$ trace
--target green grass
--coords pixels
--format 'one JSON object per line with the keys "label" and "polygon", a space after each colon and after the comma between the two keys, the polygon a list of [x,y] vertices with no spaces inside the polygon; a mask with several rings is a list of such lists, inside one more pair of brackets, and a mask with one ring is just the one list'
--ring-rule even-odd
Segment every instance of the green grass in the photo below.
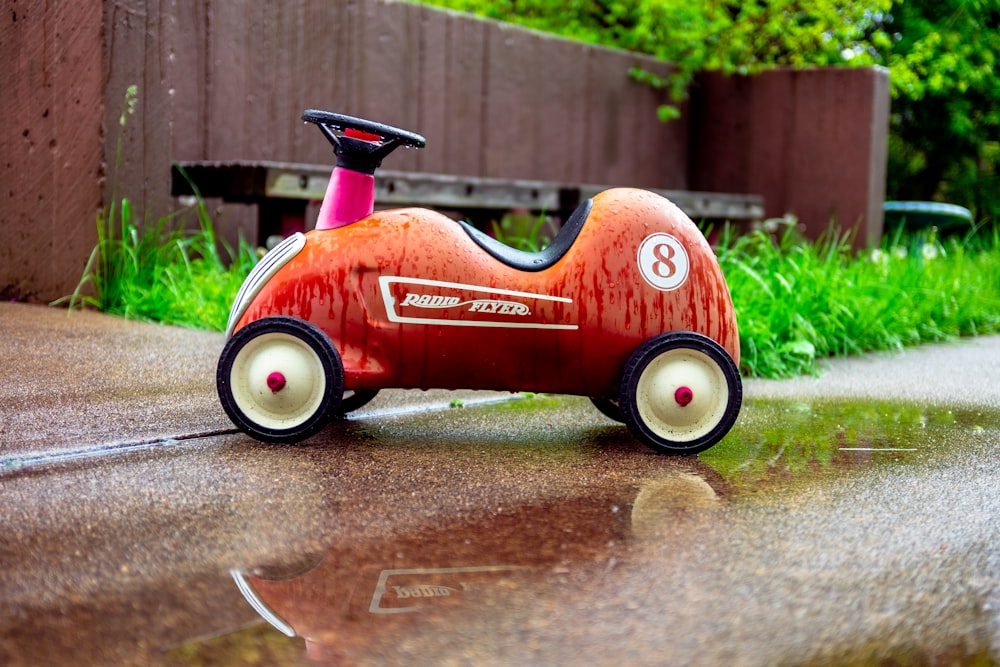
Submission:
{"label": "green grass", "polygon": [[243,280],[258,259],[254,250],[242,242],[237,251],[220,247],[212,222],[201,200],[192,208],[160,219],[153,224],[138,225],[127,198],[97,216],[98,240],[74,294],[67,298],[71,309],[88,305],[107,313],[133,319],[177,325],[198,329],[221,330],[225,327],[230,306]]}
{"label": "green grass", "polygon": [[[755,231],[741,236],[724,229],[718,242],[718,257],[731,290],[741,334],[741,372],[752,377],[784,377],[815,372],[821,359],[1000,331],[1000,235],[995,231],[943,242],[932,234],[923,239],[890,238],[880,250],[855,253],[846,237],[831,234],[817,243],[806,242],[789,226],[783,231]],[[87,303],[106,312],[131,318],[217,331],[225,327],[229,307],[242,281],[258,257],[247,245],[221,254],[212,222],[201,202],[185,215],[175,214],[150,225],[138,225],[126,199],[98,218],[99,239],[79,287],[70,300],[72,307]],[[539,247],[539,224],[527,224],[524,246]],[[83,296],[90,284],[95,297]],[[511,242],[510,229],[503,239]]]}
{"label": "green grass", "polygon": [[724,232],[718,255],[732,294],[740,329],[742,353],[741,370],[749,376],[784,377],[816,371],[818,359],[888,349],[1000,331],[1000,243],[995,230],[943,242],[932,233],[924,237],[907,239],[900,236],[887,240],[881,249],[860,253],[853,252],[847,237],[831,234],[816,243],[803,242],[790,227],[777,236],[760,230],[739,237]]}
{"label": "green grass", "polygon": [[493,234],[496,239],[509,246],[527,252],[539,252],[549,245],[552,239],[545,228],[549,218],[543,213],[537,216],[521,213],[508,213],[499,221],[493,221],[492,226]]}
{"label": "green grass", "polygon": [[[139,98],[137,85],[130,85],[126,90],[120,111],[110,205],[97,216],[97,243],[90,256],[82,277],[73,294],[57,301],[53,305],[68,302],[70,310],[90,305],[106,313],[134,319],[208,330],[222,330],[226,325],[230,306],[243,280],[257,261],[256,251],[242,242],[235,252],[219,242],[211,219],[200,196],[194,206],[161,218],[154,223],[136,219],[128,198],[118,198],[117,177],[122,155],[124,132],[128,117],[134,113]],[[227,256],[220,255],[220,245]]]}

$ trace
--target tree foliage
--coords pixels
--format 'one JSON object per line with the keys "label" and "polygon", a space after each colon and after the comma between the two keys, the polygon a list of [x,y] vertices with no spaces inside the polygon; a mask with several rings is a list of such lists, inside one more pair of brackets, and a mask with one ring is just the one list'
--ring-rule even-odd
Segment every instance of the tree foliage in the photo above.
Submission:
{"label": "tree foliage", "polygon": [[851,0],[681,0],[425,0],[430,3],[491,18],[518,23],[539,30],[555,32],[584,41],[644,53],[675,64],[677,68],[669,80],[644,79],[657,86],[669,86],[674,100],[681,102],[694,75],[701,70],[719,70],[729,73],[754,73],[773,66],[807,67],[816,65],[873,64],[877,51],[869,47],[875,42],[888,43],[888,38],[878,27],[892,0],[874,0],[863,5]]}
{"label": "tree foliage", "polygon": [[[589,42],[641,52],[674,63],[678,68],[665,80],[637,70],[632,75],[655,86],[668,88],[674,103],[684,100],[691,81],[702,69],[749,75],[770,67],[849,66],[883,65],[890,68],[893,94],[888,181],[888,197],[903,199],[946,199],[972,208],[982,217],[1000,218],[1000,86],[993,70],[1000,55],[1000,0],[785,0],[500,0],[425,0],[430,3],[564,35]],[[677,107],[661,108],[663,119],[677,117]]]}
{"label": "tree foliage", "polygon": [[996,171],[1000,158],[1000,84],[994,71],[1000,54],[1000,0],[911,0],[895,5],[886,27],[892,34],[891,45],[880,52],[884,62],[890,67],[893,93],[889,158],[888,191],[898,199],[945,199],[970,207],[982,217],[1000,218],[1000,174]]}

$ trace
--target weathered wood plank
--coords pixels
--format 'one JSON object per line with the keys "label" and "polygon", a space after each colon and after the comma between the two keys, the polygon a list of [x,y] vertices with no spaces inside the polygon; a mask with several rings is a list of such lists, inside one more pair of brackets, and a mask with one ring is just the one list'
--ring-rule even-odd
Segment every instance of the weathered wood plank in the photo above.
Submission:
{"label": "weathered wood plank", "polygon": [[[563,212],[604,190],[607,186],[568,184],[538,180],[473,177],[388,170],[380,170],[376,175],[376,203],[380,205],[407,206],[422,206],[463,211],[480,209],[501,210],[526,209],[533,211]],[[232,201],[257,202],[269,199],[321,200],[325,194],[330,174],[330,166],[268,162],[248,163],[212,163],[194,162],[180,164],[204,196],[219,197]],[[764,205],[761,196],[651,189],[667,197],[694,219],[754,220],[763,217]],[[193,194],[190,186],[175,169],[173,195]]]}

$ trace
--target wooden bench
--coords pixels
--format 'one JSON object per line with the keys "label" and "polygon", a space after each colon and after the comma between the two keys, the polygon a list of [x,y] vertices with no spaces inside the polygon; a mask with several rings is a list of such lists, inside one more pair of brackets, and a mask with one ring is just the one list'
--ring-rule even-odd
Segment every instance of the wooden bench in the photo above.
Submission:
{"label": "wooden bench", "polygon": [[[285,235],[304,229],[307,204],[324,198],[331,171],[331,166],[272,162],[178,162],[172,168],[172,196],[199,195],[208,198],[220,198],[226,202],[258,205],[258,238],[261,242],[273,235]],[[603,190],[607,186],[567,185],[543,181],[515,180],[380,170],[375,175],[375,200],[378,207],[420,206],[458,212],[479,226],[512,210],[528,210],[566,217],[583,201]],[[764,197],[752,195],[663,190],[652,190],[670,199],[694,220],[760,221],[764,215]]]}

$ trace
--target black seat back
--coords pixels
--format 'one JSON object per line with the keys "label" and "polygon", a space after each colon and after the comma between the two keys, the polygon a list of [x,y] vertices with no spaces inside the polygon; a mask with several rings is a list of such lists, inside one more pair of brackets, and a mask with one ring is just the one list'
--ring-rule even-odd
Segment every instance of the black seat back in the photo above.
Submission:
{"label": "black seat back", "polygon": [[581,231],[593,204],[593,199],[586,199],[571,215],[562,226],[550,245],[540,252],[526,252],[508,246],[463,221],[459,223],[476,243],[484,250],[499,261],[510,267],[523,271],[537,272],[548,268],[561,259],[573,244]]}

